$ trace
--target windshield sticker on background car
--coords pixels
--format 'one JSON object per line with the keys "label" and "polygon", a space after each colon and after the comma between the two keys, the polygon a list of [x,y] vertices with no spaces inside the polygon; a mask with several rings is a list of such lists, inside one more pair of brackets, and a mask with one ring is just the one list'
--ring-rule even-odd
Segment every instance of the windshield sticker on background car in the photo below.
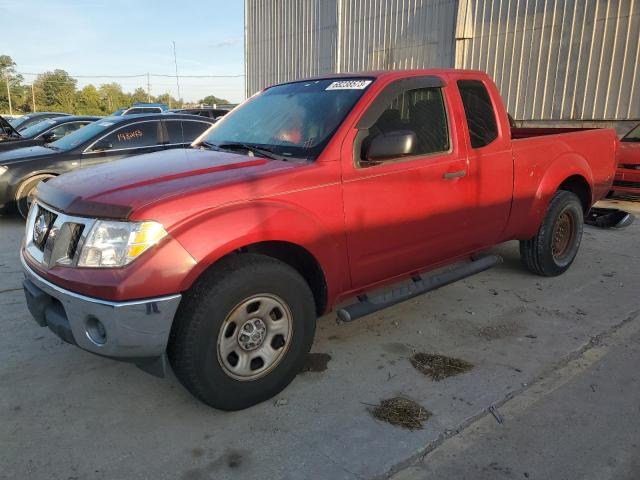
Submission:
{"label": "windshield sticker on background car", "polygon": [[113,122],[102,122],[98,124],[101,126],[107,127],[113,125]]}
{"label": "windshield sticker on background car", "polygon": [[326,90],[361,90],[367,87],[373,80],[344,80],[342,81],[337,81],[333,82],[324,89]]}
{"label": "windshield sticker on background car", "polygon": [[134,139],[142,138],[144,133],[140,130],[138,129],[133,131],[127,132],[118,133],[117,136],[118,141],[122,142]]}

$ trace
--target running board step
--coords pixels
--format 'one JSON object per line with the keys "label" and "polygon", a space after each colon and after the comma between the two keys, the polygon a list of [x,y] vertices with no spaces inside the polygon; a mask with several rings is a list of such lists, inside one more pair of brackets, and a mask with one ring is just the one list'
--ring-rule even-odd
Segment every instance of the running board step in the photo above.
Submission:
{"label": "running board step", "polygon": [[413,277],[411,284],[405,285],[377,295],[362,295],[358,297],[360,301],[342,308],[337,311],[338,318],[344,322],[349,322],[396,304],[478,273],[482,272],[503,262],[502,256],[492,254],[481,257],[470,262],[450,270],[424,277],[419,275]]}

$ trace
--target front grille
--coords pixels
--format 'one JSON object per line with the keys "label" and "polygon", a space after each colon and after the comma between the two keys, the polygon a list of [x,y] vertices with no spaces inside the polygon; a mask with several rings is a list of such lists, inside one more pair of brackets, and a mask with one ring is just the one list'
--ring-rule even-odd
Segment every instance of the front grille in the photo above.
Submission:
{"label": "front grille", "polygon": [[71,232],[69,242],[67,249],[67,259],[74,259],[77,249],[80,238],[84,229],[84,224],[72,224],[70,227]]}
{"label": "front grille", "polygon": [[40,206],[39,205],[33,230],[33,243],[40,251],[44,251],[45,246],[53,225],[58,215]]}
{"label": "front grille", "polygon": [[25,250],[33,260],[46,268],[50,268],[57,265],[66,266],[73,266],[77,263],[79,251],[82,247],[83,238],[95,223],[95,219],[73,216],[55,210],[49,207],[34,203],[30,211],[26,227]]}
{"label": "front grille", "polygon": [[640,182],[618,180],[617,180],[613,182],[613,186],[640,188]]}

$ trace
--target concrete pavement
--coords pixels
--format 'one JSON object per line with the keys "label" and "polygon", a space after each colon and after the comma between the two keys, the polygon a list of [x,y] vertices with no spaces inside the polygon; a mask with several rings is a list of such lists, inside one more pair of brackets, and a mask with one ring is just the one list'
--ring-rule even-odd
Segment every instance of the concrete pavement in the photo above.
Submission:
{"label": "concrete pavement", "polygon": [[[278,398],[244,411],[231,413],[212,410],[193,399],[172,377],[161,381],[132,367],[88,354],[60,341],[47,329],[40,329],[27,313],[20,287],[21,275],[17,253],[23,226],[16,218],[0,218],[0,393],[0,478],[59,479],[79,478],[114,479],[249,479],[380,478],[411,473],[407,466],[425,475],[423,458],[448,449],[447,443],[468,433],[480,422],[495,421],[485,413],[492,404],[502,409],[563,368],[593,348],[593,338],[625,332],[640,321],[633,313],[640,310],[638,241],[640,222],[624,230],[601,230],[586,226],[581,250],[573,267],[563,276],[550,279],[533,276],[521,269],[515,241],[496,248],[506,262],[497,268],[349,324],[336,324],[334,314],[320,319],[313,351],[332,356],[325,371],[301,374]],[[502,431],[486,433],[492,442],[481,448],[472,441],[464,448],[476,461],[457,471],[445,457],[430,474],[478,474],[474,465],[510,468],[510,473],[489,470],[487,478],[526,478],[523,473],[551,472],[535,464],[521,469],[524,447],[533,455],[549,455],[545,448],[570,430],[570,417],[586,424],[574,433],[584,448],[602,449],[615,433],[621,455],[632,455],[637,423],[617,417],[593,423],[594,412],[612,407],[627,413],[637,398],[637,335],[629,332],[628,351],[606,353],[601,376],[593,381],[605,390],[585,397],[583,380],[577,376],[536,405],[548,404],[547,411],[574,405],[575,415],[555,418],[527,409],[512,417],[507,410]],[[408,431],[373,419],[365,406],[400,394],[410,398],[434,412],[422,430]],[[430,381],[412,367],[408,358],[414,350],[455,356],[475,364],[472,372],[438,382]],[[557,449],[558,467],[563,475],[572,468],[602,463],[595,455],[591,464],[584,463],[587,455],[572,457],[571,448]],[[622,460],[616,474],[638,466]],[[514,446],[508,449],[500,436],[513,439]],[[488,450],[499,459],[484,463]],[[638,202],[624,207],[640,211]],[[549,421],[534,428],[538,418]]]}

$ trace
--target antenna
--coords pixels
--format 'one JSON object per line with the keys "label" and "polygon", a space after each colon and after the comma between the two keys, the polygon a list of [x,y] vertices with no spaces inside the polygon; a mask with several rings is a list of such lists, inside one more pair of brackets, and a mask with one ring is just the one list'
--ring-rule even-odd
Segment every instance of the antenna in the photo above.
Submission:
{"label": "antenna", "polygon": [[175,71],[177,90],[177,95],[178,97],[177,99],[179,102],[181,97],[180,90],[177,61],[176,48],[176,43],[177,42],[173,41],[173,49],[174,57]]}

